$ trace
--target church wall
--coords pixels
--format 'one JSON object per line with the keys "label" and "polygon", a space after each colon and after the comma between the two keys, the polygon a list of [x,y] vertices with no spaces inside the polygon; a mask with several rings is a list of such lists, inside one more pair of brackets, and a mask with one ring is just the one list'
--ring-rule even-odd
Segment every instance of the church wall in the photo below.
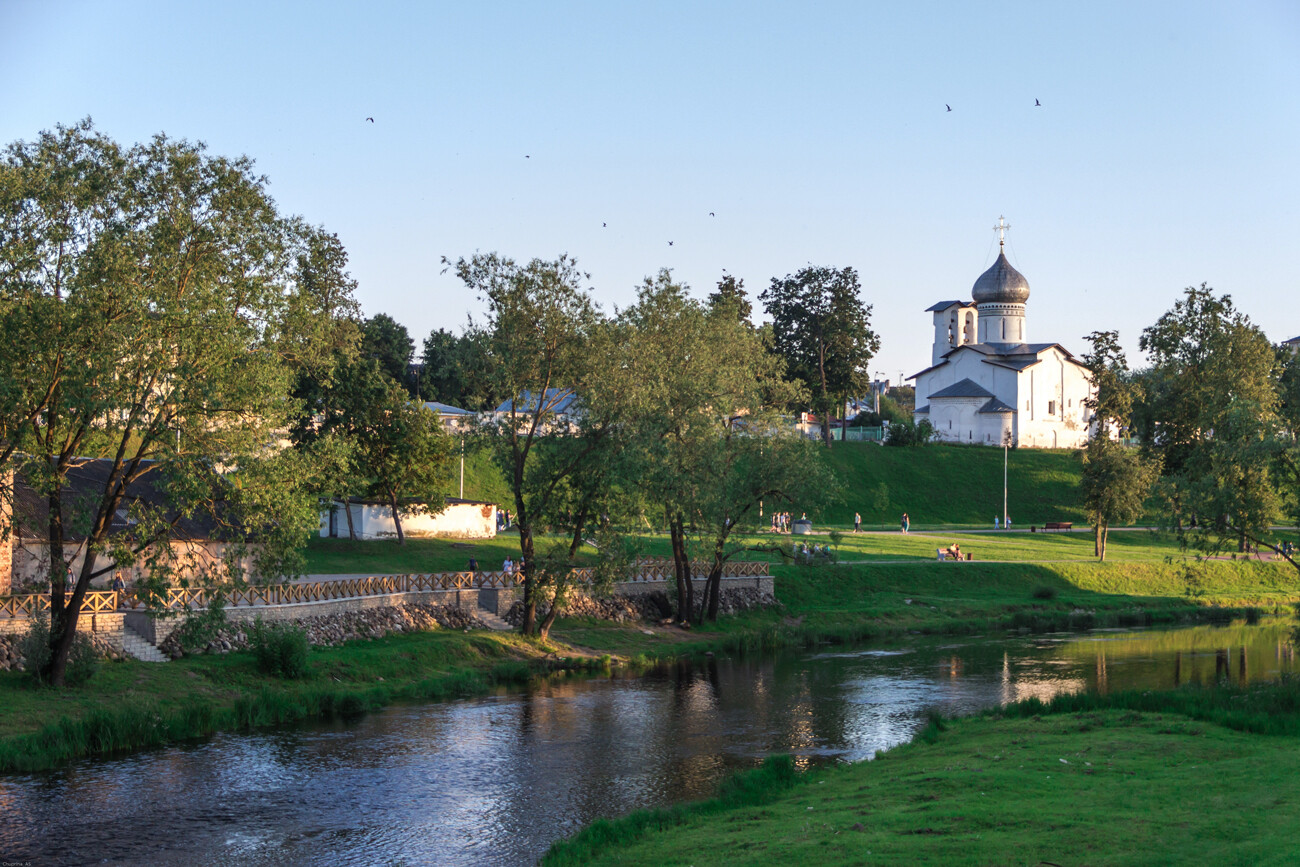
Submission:
{"label": "church wall", "polygon": [[1085,370],[1067,359],[1058,349],[1050,349],[1044,356],[1042,361],[1020,373],[1017,400],[1013,405],[1017,409],[1016,440],[1022,447],[1077,448],[1085,445],[1088,434],[1088,412],[1083,403],[1090,394],[1090,387]]}

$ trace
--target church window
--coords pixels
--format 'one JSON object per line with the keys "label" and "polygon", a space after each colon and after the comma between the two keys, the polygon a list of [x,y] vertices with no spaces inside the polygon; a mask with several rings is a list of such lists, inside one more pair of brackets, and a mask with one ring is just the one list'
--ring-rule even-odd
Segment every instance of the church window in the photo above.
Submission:
{"label": "church window", "polygon": [[948,429],[951,430],[952,428],[952,422],[950,419],[948,422]]}
{"label": "church window", "polygon": [[1026,403],[1026,408],[1025,406],[1026,411],[1030,410],[1030,402],[1027,398]]}
{"label": "church window", "polygon": [[1047,412],[1048,415],[1054,415],[1056,402],[1054,401],[1048,401]]}

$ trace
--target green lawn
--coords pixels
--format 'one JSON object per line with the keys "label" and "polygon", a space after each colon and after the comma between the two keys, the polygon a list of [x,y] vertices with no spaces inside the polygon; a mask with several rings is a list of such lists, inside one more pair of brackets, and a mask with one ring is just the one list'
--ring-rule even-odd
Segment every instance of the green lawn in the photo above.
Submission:
{"label": "green lawn", "polygon": [[1241,733],[1177,714],[1105,710],[1024,718],[982,717],[958,720],[866,763],[805,774],[793,785],[740,806],[679,811],[680,824],[670,819],[638,838],[622,819],[589,832],[586,843],[595,842],[596,857],[581,858],[583,846],[557,846],[543,864],[643,865],[902,864],[967,865],[1014,864],[1166,865],[1173,864],[1257,865],[1294,863],[1300,824],[1300,738]]}
{"label": "green lawn", "polygon": [[[906,535],[895,532],[845,532],[837,551],[840,562],[926,563],[936,561],[936,549],[957,543],[977,561],[1095,563],[1091,533],[949,532],[938,530],[916,530]],[[390,540],[354,542],[344,539],[310,538],[306,546],[307,572],[331,574],[362,573],[421,573],[465,570],[470,557],[477,559],[480,569],[496,570],[506,558],[519,559],[518,534],[509,532],[490,540],[463,541],[428,538],[410,538],[404,546]],[[1112,532],[1107,563],[1137,562],[1152,563],[1187,559],[1172,534],[1142,530]],[[766,533],[736,539],[759,550],[741,552],[736,559],[776,563],[784,562],[778,554],[760,549],[779,545],[785,547],[802,544],[830,545],[829,536],[776,536]],[[667,558],[671,553],[666,534],[643,534],[638,541],[645,556]],[[567,544],[567,538],[539,537],[539,548]],[[580,554],[580,562],[590,562],[595,552],[585,548]]]}

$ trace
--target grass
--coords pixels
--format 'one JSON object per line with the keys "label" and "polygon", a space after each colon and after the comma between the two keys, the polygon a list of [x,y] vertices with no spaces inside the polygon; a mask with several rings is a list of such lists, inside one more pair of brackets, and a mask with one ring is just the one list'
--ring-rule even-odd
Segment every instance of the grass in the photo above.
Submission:
{"label": "grass", "polygon": [[445,630],[392,636],[311,651],[308,677],[286,682],[260,673],[252,654],[246,652],[215,656],[191,656],[163,665],[124,661],[104,665],[94,680],[80,687],[55,690],[36,686],[17,671],[0,674],[0,771],[26,771],[47,768],[79,756],[142,748],[200,737],[219,730],[239,730],[319,718],[357,715],[402,700],[439,700],[476,694],[500,685],[526,682],[530,677],[553,669],[603,668],[607,660],[555,658],[552,649],[510,633],[464,633]]}
{"label": "grass", "polygon": [[[936,562],[936,550],[957,543],[978,562],[1063,562],[1096,563],[1090,532],[1033,533],[981,531],[956,533],[939,530],[915,530],[907,536],[896,532],[846,533],[836,551],[841,562],[911,563],[924,564]],[[504,558],[519,559],[518,535],[509,532],[488,540],[460,540],[411,537],[404,546],[390,540],[358,541],[313,537],[306,543],[307,572],[312,574],[387,573],[407,574],[464,570],[472,556],[483,570],[499,569]],[[1111,533],[1107,563],[1145,562],[1158,564],[1186,558],[1173,534],[1142,529]],[[781,555],[761,549],[803,543],[806,538],[763,534],[736,537],[737,542],[760,550],[743,551],[736,558],[782,564]],[[638,537],[645,556],[667,558],[671,553],[667,535],[648,533]],[[568,542],[557,537],[539,537],[540,546]],[[593,560],[595,551],[584,548],[579,555],[580,563]],[[807,541],[821,545],[830,543],[827,535],[818,535]]]}
{"label": "grass", "polygon": [[[57,691],[35,689],[19,673],[0,674],[0,770],[48,767],[72,757],[201,737],[212,732],[360,712],[396,701],[454,697],[525,679],[554,665],[547,653],[618,655],[638,665],[711,651],[736,652],[867,640],[913,632],[972,633],[1018,628],[1036,631],[1213,620],[1285,611],[1300,598],[1300,581],[1289,565],[1239,560],[1186,562],[1170,536],[1141,531],[1113,535],[1111,563],[1096,564],[1084,534],[967,533],[959,541],[978,558],[968,563],[938,563],[932,549],[959,539],[954,534],[849,534],[838,551],[844,562],[822,566],[785,565],[773,554],[748,554],[771,562],[783,608],[747,612],[694,631],[561,618],[548,648],[512,635],[440,631],[313,650],[310,677],[291,684],[259,675],[249,654],[191,657],[163,666],[127,662],[108,665],[89,685]],[[454,571],[474,555],[485,569],[518,552],[516,538],[507,535],[474,544],[419,538],[406,544],[314,539],[307,549],[312,571],[329,573]],[[666,537],[646,536],[647,554],[667,555]],[[767,536],[753,538],[754,544],[771,544]]]}
{"label": "grass", "polygon": [[1048,706],[1031,700],[976,717],[951,721],[936,718],[910,743],[878,755],[875,761],[793,775],[762,769],[749,782],[744,800],[725,797],[596,823],[572,838],[553,845],[543,865],[870,864],[1070,864],[1143,865],[1198,864],[1248,865],[1293,863],[1300,813],[1292,808],[1300,794],[1300,688],[1290,682],[1275,686],[1060,697]]}

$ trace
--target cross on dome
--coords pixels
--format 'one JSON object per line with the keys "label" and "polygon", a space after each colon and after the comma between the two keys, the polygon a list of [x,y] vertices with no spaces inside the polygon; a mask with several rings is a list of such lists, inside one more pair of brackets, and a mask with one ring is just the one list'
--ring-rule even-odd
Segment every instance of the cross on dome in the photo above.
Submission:
{"label": "cross on dome", "polygon": [[1004,247],[1005,241],[1005,231],[1010,228],[1010,224],[1006,224],[1004,217],[1000,215],[999,219],[999,223],[992,228],[997,232],[998,231],[1000,248]]}

